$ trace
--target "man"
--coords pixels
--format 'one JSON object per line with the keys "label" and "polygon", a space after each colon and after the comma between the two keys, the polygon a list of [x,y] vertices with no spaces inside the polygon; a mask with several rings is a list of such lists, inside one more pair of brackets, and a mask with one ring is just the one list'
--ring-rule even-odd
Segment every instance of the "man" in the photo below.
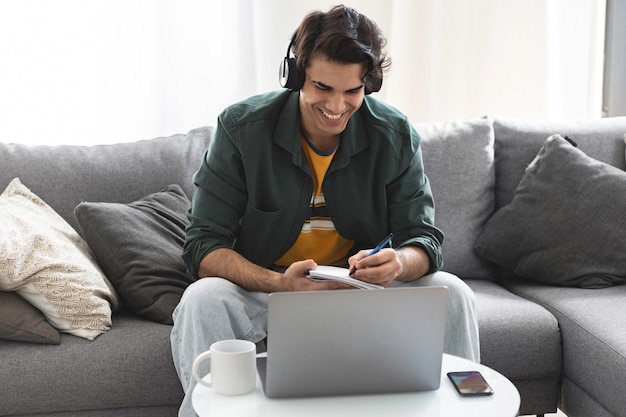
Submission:
{"label": "man", "polygon": [[[386,42],[376,24],[354,10],[339,5],[326,13],[316,12],[307,15],[295,33],[282,69],[288,90],[256,96],[227,108],[219,117],[214,139],[194,180],[198,188],[192,202],[183,257],[190,273],[201,278],[186,290],[174,314],[172,345],[175,364],[186,393],[180,415],[192,415],[190,403],[191,391],[195,383],[190,371],[194,358],[219,339],[244,339],[261,344],[267,336],[267,301],[269,292],[343,289],[346,285],[334,282],[316,282],[308,279],[305,272],[323,264],[349,266],[354,278],[384,286],[446,285],[450,291],[445,351],[479,361],[478,333],[472,291],[457,277],[440,271],[443,235],[434,225],[434,204],[429,183],[423,169],[419,137],[404,115],[368,95],[380,89],[384,69],[390,64],[382,50]],[[393,232],[393,248],[385,248],[371,256],[365,256],[388,234]]]}

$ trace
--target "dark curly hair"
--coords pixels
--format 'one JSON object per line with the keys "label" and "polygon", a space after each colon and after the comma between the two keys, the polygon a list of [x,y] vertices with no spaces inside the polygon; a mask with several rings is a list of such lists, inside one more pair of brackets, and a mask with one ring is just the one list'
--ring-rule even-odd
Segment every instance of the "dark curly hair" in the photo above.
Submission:
{"label": "dark curly hair", "polygon": [[327,12],[315,11],[308,14],[302,21],[295,34],[292,44],[292,50],[295,57],[298,70],[303,74],[310,63],[311,58],[317,54],[322,55],[332,61],[345,64],[366,64],[366,72],[363,79],[366,93],[376,92],[380,90],[383,78],[383,73],[392,63],[383,50],[386,44],[386,40],[377,24],[364,15],[349,7],[338,5]]}

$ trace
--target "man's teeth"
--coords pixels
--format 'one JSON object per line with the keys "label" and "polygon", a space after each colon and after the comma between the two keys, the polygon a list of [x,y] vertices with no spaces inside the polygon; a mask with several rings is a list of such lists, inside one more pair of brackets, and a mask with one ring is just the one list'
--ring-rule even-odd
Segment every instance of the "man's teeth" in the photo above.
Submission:
{"label": "man's teeth", "polygon": [[329,114],[323,111],[322,110],[323,115],[328,118],[332,120],[337,120],[341,118],[342,114],[334,115]]}

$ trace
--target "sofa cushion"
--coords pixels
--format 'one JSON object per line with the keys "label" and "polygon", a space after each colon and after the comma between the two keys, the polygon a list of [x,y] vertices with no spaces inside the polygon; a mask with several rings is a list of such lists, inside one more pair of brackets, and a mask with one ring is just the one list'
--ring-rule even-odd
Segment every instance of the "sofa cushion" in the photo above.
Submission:
{"label": "sofa cushion", "polygon": [[482,231],[484,224],[494,210],[494,134],[491,121],[486,119],[426,124],[416,124],[415,127],[422,138],[422,148],[425,171],[430,181],[436,206],[435,224],[446,234],[443,249],[444,269],[463,278],[489,278],[492,271],[491,266],[476,255],[473,249],[474,243]]}
{"label": "sofa cushion", "polygon": [[14,291],[40,310],[51,324],[61,331],[92,340],[110,328],[112,308],[117,307],[117,297],[113,288],[91,256],[88,246],[68,224],[42,200],[15,178],[0,197],[0,290]]}
{"label": "sofa cushion", "polygon": [[165,189],[128,204],[99,202],[85,202],[77,206],[75,212],[82,235],[88,243],[101,267],[113,284],[127,306],[139,315],[161,323],[172,324],[172,311],[177,305],[184,290],[194,280],[187,274],[182,258],[182,249],[185,237],[185,227],[188,222],[186,215],[190,202],[182,188],[177,185],[170,185]]}
{"label": "sofa cushion", "polygon": [[4,189],[13,178],[18,177],[45,201],[73,227],[78,228],[73,212],[75,207],[83,201],[101,201],[127,203],[134,201],[174,183],[180,184],[189,197],[195,192],[192,177],[198,168],[211,139],[213,128],[204,127],[193,130],[188,133],[134,142],[92,146],[32,146],[0,143],[0,189]]}
{"label": "sofa cushion", "polygon": [[557,404],[561,371],[561,336],[558,322],[555,317],[542,306],[512,293],[498,284],[484,280],[470,280],[465,281],[474,292],[480,335],[481,363],[498,371],[511,380],[519,390],[521,397],[520,415],[534,414],[541,410],[546,411]]}
{"label": "sofa cushion", "polygon": [[[474,292],[481,339],[481,363],[492,367],[512,379],[538,379],[546,377],[558,378],[561,373],[561,337],[558,322],[554,316],[543,307],[511,292],[499,284],[483,280],[467,280],[466,282]],[[541,340],[541,349],[537,349],[537,342]]]}
{"label": "sofa cushion", "polygon": [[626,171],[624,136],[626,129],[626,117],[615,117],[584,121],[561,122],[526,120],[496,116],[492,116],[495,134],[496,208],[500,208],[510,202],[528,164],[533,160],[544,143],[547,137],[557,134],[569,137],[577,143],[580,150],[591,157]]}
{"label": "sofa cushion", "polygon": [[623,235],[626,228],[624,197],[626,193],[626,172],[589,157],[558,134],[547,139],[544,146],[528,168],[516,191],[512,202],[495,213],[486,224],[484,232],[476,243],[476,249],[478,254],[520,276],[537,280],[545,283],[590,288],[599,288],[626,282],[626,240]]}
{"label": "sofa cushion", "polygon": [[[558,321],[562,336],[563,352],[563,368],[564,380],[575,384],[580,390],[579,394],[589,398],[583,400],[600,404],[606,412],[584,413],[576,415],[609,415],[616,416],[623,415],[626,408],[626,398],[623,394],[623,388],[626,383],[626,322],[623,318],[626,310],[626,285],[600,289],[566,288],[533,283],[529,281],[511,278],[504,283],[509,290],[544,307],[554,315]],[[571,405],[573,411],[577,408],[571,404],[578,402],[569,389],[562,392],[566,412]]]}
{"label": "sofa cushion", "polygon": [[[175,416],[183,397],[183,391],[174,366],[169,339],[172,326],[148,321],[126,311],[115,312],[111,329],[93,341],[62,334],[60,345],[42,345],[12,342],[0,340],[2,387],[0,391],[0,415],[59,416],[75,415],[94,416],[110,415],[125,416],[166,415]],[[148,413],[144,410],[159,407],[169,407],[169,413]],[[117,410],[116,414],[106,410]]]}
{"label": "sofa cushion", "polygon": [[36,343],[59,344],[60,338],[60,333],[46,321],[42,313],[21,297],[16,292],[10,292],[0,291],[0,339],[28,342]]}

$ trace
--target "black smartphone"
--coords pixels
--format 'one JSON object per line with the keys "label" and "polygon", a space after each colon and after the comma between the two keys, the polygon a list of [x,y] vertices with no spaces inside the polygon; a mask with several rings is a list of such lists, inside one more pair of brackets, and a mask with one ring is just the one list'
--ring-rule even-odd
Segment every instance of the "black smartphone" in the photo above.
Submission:
{"label": "black smartphone", "polygon": [[479,371],[460,371],[458,372],[451,372],[447,373],[448,378],[450,379],[457,391],[462,396],[486,396],[491,395],[495,392],[493,390],[481,374]]}

